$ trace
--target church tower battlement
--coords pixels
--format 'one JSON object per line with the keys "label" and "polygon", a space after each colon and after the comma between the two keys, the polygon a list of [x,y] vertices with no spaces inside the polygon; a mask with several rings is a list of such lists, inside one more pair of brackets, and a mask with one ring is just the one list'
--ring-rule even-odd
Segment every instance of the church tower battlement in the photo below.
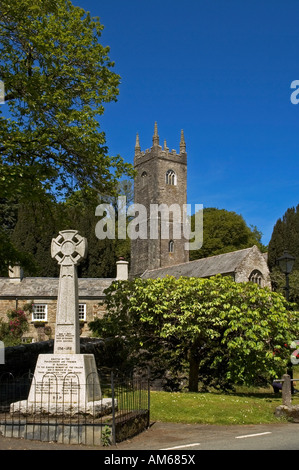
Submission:
{"label": "church tower battlement", "polygon": [[[179,154],[174,150],[169,151],[165,140],[163,147],[159,144],[159,139],[157,123],[155,123],[152,147],[142,152],[138,135],[136,137],[134,164],[136,174],[134,182],[134,203],[144,205],[147,211],[147,232],[148,236],[146,240],[141,239],[131,240],[131,277],[139,276],[147,270],[150,270],[182,263],[189,261],[189,253],[185,248],[186,240],[183,233],[183,205],[187,204],[187,159],[186,146],[183,129],[181,133]],[[159,227],[157,239],[150,239],[150,206],[155,204],[160,205],[166,205],[170,208],[173,203],[181,208],[182,217],[180,223],[173,215],[171,210],[169,214],[169,235],[167,239],[161,237],[162,214],[159,213],[159,218],[157,222]],[[182,236],[174,238],[179,231]]]}

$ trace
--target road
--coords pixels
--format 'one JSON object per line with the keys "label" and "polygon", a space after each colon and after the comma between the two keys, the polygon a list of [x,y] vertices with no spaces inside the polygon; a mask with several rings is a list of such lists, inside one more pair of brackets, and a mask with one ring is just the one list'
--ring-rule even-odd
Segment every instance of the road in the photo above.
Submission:
{"label": "road", "polygon": [[0,437],[0,450],[98,450],[116,454],[120,454],[124,451],[127,456],[132,451],[153,451],[177,453],[185,452],[191,454],[195,451],[232,450],[299,450],[299,423],[285,423],[262,425],[219,426],[215,425],[193,425],[157,422],[152,424],[150,428],[132,439],[107,448],[98,446],[90,447],[79,445],[66,445],[50,442],[29,441],[22,439],[15,439]]}
{"label": "road", "polygon": [[299,450],[299,424],[295,423],[284,423],[264,425],[225,426],[207,425],[187,425],[168,423],[155,423],[151,428],[138,436],[130,443],[126,442],[118,444],[118,449],[126,450],[135,448],[137,450],[171,450],[186,451],[190,452],[194,450]]}

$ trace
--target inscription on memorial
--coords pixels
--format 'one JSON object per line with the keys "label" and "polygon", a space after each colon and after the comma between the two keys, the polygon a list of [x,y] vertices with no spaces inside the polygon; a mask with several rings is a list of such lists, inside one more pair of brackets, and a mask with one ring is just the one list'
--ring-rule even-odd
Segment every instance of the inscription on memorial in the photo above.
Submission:
{"label": "inscription on memorial", "polygon": [[62,403],[83,404],[87,401],[101,398],[101,391],[99,383],[97,379],[96,368],[93,355],[40,355],[36,366],[34,378],[34,386],[30,392],[29,399],[39,403],[41,402],[49,404]]}
{"label": "inscription on memorial", "polygon": [[72,352],[73,348],[74,340],[74,333],[66,328],[66,325],[58,325],[58,330],[55,336],[55,344],[56,348],[55,348],[57,353],[68,353]]}

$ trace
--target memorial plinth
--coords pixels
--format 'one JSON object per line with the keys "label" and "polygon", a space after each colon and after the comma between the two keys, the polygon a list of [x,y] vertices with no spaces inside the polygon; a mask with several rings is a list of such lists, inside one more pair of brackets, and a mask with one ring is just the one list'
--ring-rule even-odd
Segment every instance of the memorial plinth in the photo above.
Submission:
{"label": "memorial plinth", "polygon": [[54,354],[41,354],[38,358],[29,394],[28,400],[11,404],[11,413],[20,412],[24,414],[48,413],[52,415],[67,414],[75,415],[79,413],[90,414],[97,416],[111,411],[112,399],[102,399],[100,385],[95,360],[93,354],[80,354],[78,291],[77,264],[87,255],[87,240],[73,230],[59,232],[58,238],[52,240],[51,249],[51,255],[60,263],[60,270],[54,348]]}

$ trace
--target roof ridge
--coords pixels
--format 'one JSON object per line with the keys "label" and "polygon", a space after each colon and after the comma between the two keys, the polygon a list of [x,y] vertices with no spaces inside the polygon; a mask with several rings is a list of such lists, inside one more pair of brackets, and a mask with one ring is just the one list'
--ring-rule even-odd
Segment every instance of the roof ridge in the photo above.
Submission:
{"label": "roof ridge", "polygon": [[184,265],[190,264],[205,260],[211,259],[217,257],[228,255],[233,253],[237,253],[243,251],[248,251],[257,246],[255,245],[251,246],[253,247],[244,248],[239,250],[232,251],[225,253],[223,253],[216,255],[209,256],[204,258],[200,258],[183,263],[162,267],[150,270],[148,270],[148,269],[143,272],[142,276],[146,274],[147,273],[156,272],[160,270],[164,270],[166,269],[178,267]]}

